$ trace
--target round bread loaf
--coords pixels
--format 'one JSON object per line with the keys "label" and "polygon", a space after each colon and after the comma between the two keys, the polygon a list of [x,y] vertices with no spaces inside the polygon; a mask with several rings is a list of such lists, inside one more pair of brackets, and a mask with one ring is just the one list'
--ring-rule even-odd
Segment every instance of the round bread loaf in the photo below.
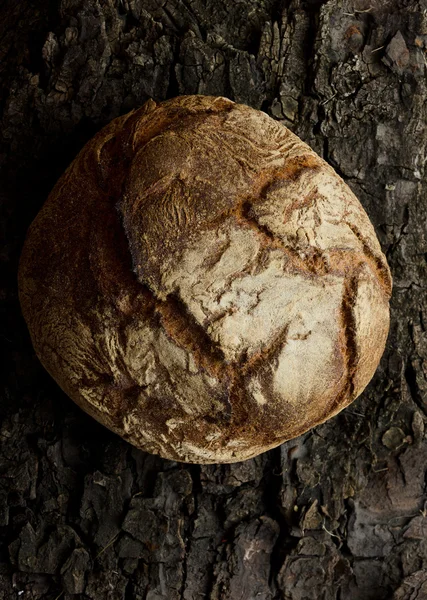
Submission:
{"label": "round bread loaf", "polygon": [[360,394],[374,374],[384,349],[389,326],[390,272],[373,228],[358,200],[333,169],[290,131],[261,112],[220,97],[186,96],[159,103],[148,101],[143,107],[113,121],[86,145],[56,185],[28,232],[20,263],[19,278],[20,301],[38,357],[63,390],[88,413],[134,445],[173,460],[201,463],[235,462],[250,458],[302,433],[339,412]]}

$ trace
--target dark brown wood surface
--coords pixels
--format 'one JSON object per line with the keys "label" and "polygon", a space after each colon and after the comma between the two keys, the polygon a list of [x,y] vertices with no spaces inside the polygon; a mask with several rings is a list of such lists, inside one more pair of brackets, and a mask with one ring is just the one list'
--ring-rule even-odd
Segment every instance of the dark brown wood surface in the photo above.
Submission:
{"label": "dark brown wood surface", "polygon": [[[427,507],[426,484],[427,442],[424,432],[427,415],[427,0],[0,0],[1,236],[2,385],[0,409],[0,600],[22,599],[151,600],[403,600],[427,598]],[[108,121],[152,98],[160,100],[180,94],[219,94],[266,111],[297,133],[335,168],[358,196],[372,220],[393,273],[392,323],[387,349],[373,382],[357,402],[328,423],[254,460],[227,466],[187,466],[156,458],[134,449],[84,414],[61,391],[36,360],[18,304],[15,273],[26,230],[57,179],[85,142]]]}

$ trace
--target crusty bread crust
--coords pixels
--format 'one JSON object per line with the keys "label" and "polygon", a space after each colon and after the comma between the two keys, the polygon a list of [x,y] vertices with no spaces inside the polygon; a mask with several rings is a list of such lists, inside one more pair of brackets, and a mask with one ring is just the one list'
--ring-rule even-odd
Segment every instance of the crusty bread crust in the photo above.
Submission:
{"label": "crusty bread crust", "polygon": [[361,393],[374,373],[383,352],[389,327],[390,272],[373,228],[358,200],[337,174],[300,139],[265,114],[221,97],[184,96],[158,104],[150,100],[140,109],[114,120],[88,143],[60,179],[29,230],[20,263],[18,293],[37,356],[64,391],[88,413],[138,447],[174,460],[200,463],[233,462],[247,459],[298,435],[338,413]]}

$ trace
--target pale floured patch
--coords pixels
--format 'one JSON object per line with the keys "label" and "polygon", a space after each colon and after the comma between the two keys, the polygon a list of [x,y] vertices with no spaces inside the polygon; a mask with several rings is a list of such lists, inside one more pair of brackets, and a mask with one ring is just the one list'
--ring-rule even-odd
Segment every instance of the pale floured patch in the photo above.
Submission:
{"label": "pale floured patch", "polygon": [[[181,409],[182,413],[193,417],[206,414],[215,414],[224,410],[224,404],[218,398],[218,381],[197,366],[191,353],[178,345],[161,329],[155,330],[142,320],[133,319],[123,330],[121,337],[117,328],[105,329],[103,350],[116,386],[124,383],[131,387],[137,385],[140,389],[134,397],[139,408],[144,408],[149,398],[170,398]],[[109,393],[110,385],[102,383],[98,385],[100,394]],[[179,429],[180,421],[174,420],[174,427]]]}
{"label": "pale floured patch", "polygon": [[230,460],[230,452],[226,450],[222,449],[210,449],[208,444],[204,447],[189,443],[184,441],[181,445],[181,451],[183,456],[189,456],[193,462],[218,462],[218,459],[215,457],[221,456],[221,459],[224,461]]}
{"label": "pale floured patch", "polygon": [[174,373],[177,371],[186,370],[188,362],[188,352],[171,341],[163,331],[159,331],[156,337],[154,345],[159,361],[166,369],[174,380]]}
{"label": "pale floured patch", "polygon": [[174,264],[163,276],[162,285],[170,294],[179,290],[179,295],[197,321],[201,324],[216,318],[224,308],[218,301],[218,297],[222,295],[227,287],[229,281],[239,277],[255,261],[261,245],[258,234],[252,230],[238,228],[233,218],[229,219],[219,233],[211,231],[204,232],[202,236],[184,252],[182,257],[178,264]]}
{"label": "pale floured patch", "polygon": [[212,440],[203,447],[184,441],[180,445],[180,449],[183,455],[193,456],[192,460],[206,463],[213,462],[236,462],[236,456],[240,460],[244,460],[253,456],[258,453],[257,449],[253,446],[248,446],[247,440],[243,439],[235,439],[221,445],[215,443],[216,440]]}
{"label": "pale floured patch", "polygon": [[87,387],[81,386],[79,390],[81,397],[95,407],[99,412],[112,417],[114,413],[111,409],[110,405],[104,401],[104,398],[102,386],[97,388],[93,386]]}
{"label": "pale floured patch", "polygon": [[185,423],[185,420],[183,419],[176,419],[172,418],[167,420],[166,421],[165,423],[169,431],[172,431],[177,428],[181,426]]}
{"label": "pale floured patch", "polygon": [[139,412],[135,411],[129,411],[124,415],[123,422],[123,429],[126,435],[138,441],[138,444],[145,447],[147,451],[157,454],[163,454],[169,452],[170,440],[165,440],[163,436],[159,436],[157,431],[151,429],[147,422],[144,428],[141,428],[141,417]]}
{"label": "pale floured patch", "polygon": [[343,248],[361,251],[362,245],[352,230],[346,223],[344,219],[348,204],[356,201],[348,187],[334,175],[327,170],[303,172],[298,180],[284,182],[282,186],[267,193],[265,201],[253,204],[253,210],[260,225],[265,226],[285,244],[293,248],[302,250],[309,245],[321,251],[333,248]]}
{"label": "pale floured patch", "polygon": [[297,335],[296,323],[300,323],[303,314],[306,322],[297,333],[304,336],[307,328],[311,329],[311,325],[322,319],[326,321],[330,314],[331,307],[339,306],[341,299],[342,279],[332,276],[323,277],[322,282],[315,282],[300,275],[284,275],[282,262],[273,256],[265,271],[234,281],[226,297],[228,304],[235,307],[234,311],[226,314],[223,318],[212,324],[209,331],[213,339],[219,343],[226,357],[231,360],[235,360],[244,352],[250,354],[268,347],[273,340],[288,328],[293,326]]}
{"label": "pale floured patch", "polygon": [[353,309],[355,322],[356,337],[358,349],[358,364],[354,379],[355,391],[359,395],[373,376],[385,346],[389,328],[389,309],[388,302],[377,280],[372,274],[367,267],[359,275],[357,294]]}
{"label": "pale floured patch", "polygon": [[109,336],[114,340],[114,344],[110,342],[109,346],[110,351],[115,350],[111,353],[109,363],[114,371],[116,378],[122,373],[124,364],[132,380],[138,385],[143,387],[148,386],[154,386],[159,374],[157,370],[156,356],[153,347],[154,336],[155,332],[145,324],[141,322],[133,322],[132,325],[127,326],[122,337],[127,343],[124,347],[117,337],[117,330],[111,331]]}
{"label": "pale floured patch", "polygon": [[217,430],[212,432],[205,436],[205,438],[208,442],[212,442],[219,439],[222,435],[222,433],[218,428]]}
{"label": "pale floured patch", "polygon": [[195,373],[189,372],[186,367],[188,363],[188,352],[177,346],[174,341],[170,340],[164,332],[160,331],[154,343],[154,351],[156,352],[159,364],[167,371],[171,389],[164,385],[157,392],[161,394],[167,392],[181,408],[184,413],[193,417],[205,414],[215,414],[224,410],[224,405],[218,398],[218,381],[201,370]]}
{"label": "pale floured patch", "polygon": [[335,303],[328,309],[324,303],[321,310],[314,309],[314,314],[309,315],[309,322],[310,331],[309,335],[300,337],[292,336],[284,345],[278,356],[276,365],[271,365],[273,373],[273,389],[277,397],[293,405],[304,405],[326,394],[333,394],[333,390],[337,388],[345,372],[345,365],[342,355],[336,351],[339,340],[340,323],[339,318],[339,306]]}
{"label": "pale floured patch", "polygon": [[252,378],[247,387],[250,394],[254,399],[258,405],[264,405],[267,403],[267,399],[263,393],[261,384],[258,379]]}
{"label": "pale floured patch", "polygon": [[[138,425],[139,419],[138,415],[133,411],[129,411],[124,415],[123,422],[123,427],[125,432],[128,433],[132,432]],[[153,437],[150,433],[150,429],[146,427],[140,434],[140,438],[148,441],[152,441]]]}

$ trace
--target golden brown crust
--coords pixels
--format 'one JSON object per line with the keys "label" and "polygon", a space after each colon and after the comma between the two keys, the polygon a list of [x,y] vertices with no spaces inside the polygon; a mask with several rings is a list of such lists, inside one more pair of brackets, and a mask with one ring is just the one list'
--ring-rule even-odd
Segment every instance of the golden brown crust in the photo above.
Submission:
{"label": "golden brown crust", "polygon": [[340,411],[360,394],[373,375],[385,346],[389,321],[390,272],[368,218],[351,191],[326,163],[289,131],[260,112],[221,98],[188,95],[159,104],[149,100],[142,108],[117,119],[96,135],[84,148],[59,181],[29,230],[19,265],[20,302],[39,358],[66,393],[91,415],[139,447],[172,459],[199,463],[232,462],[249,458],[301,433]]}

